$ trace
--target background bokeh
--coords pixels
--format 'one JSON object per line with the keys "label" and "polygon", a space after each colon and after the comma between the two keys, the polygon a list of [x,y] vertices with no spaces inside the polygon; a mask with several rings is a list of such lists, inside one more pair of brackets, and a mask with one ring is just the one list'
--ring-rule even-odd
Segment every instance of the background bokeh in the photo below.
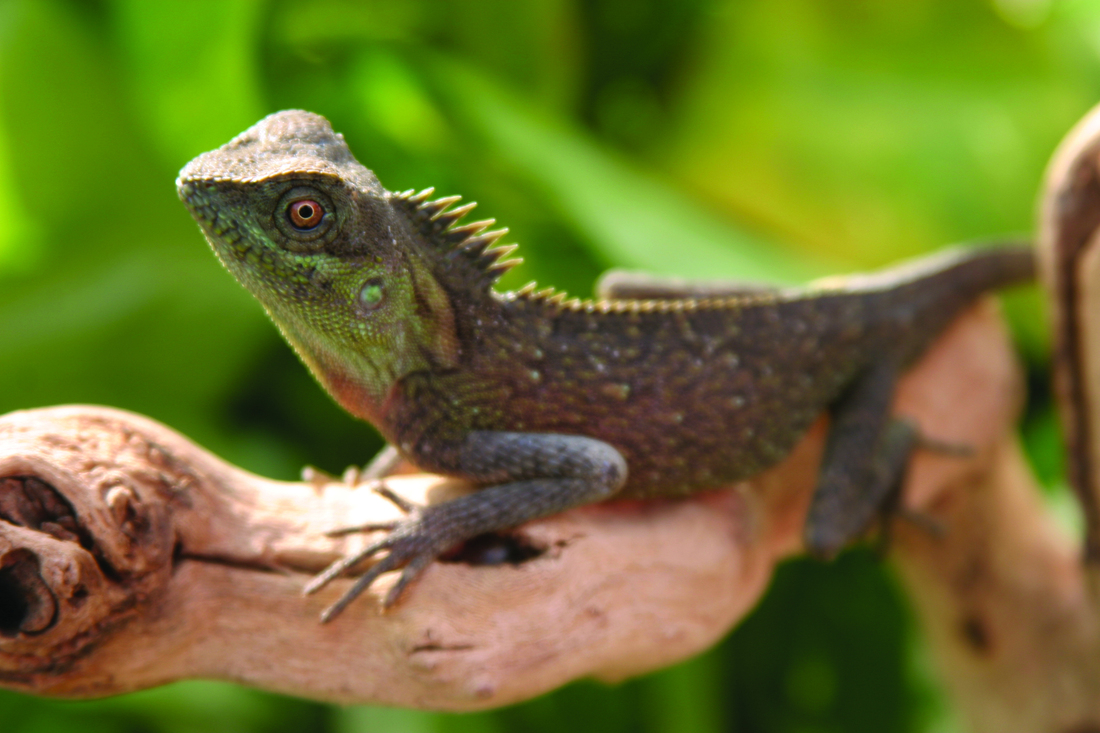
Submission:
{"label": "background bokeh", "polygon": [[[1100,2],[1093,0],[183,0],[0,0],[0,411],[70,402],[113,404],[158,418],[237,464],[266,475],[292,479],[305,462],[333,471],[367,460],[380,445],[372,429],[343,415],[311,381],[254,302],[218,265],[173,191],[181,165],[279,108],[301,107],[325,114],[390,190],[434,185],[441,194],[460,193],[510,228],[527,263],[507,276],[506,288],[534,279],[586,296],[600,270],[615,264],[673,274],[792,282],[831,272],[869,267],[964,239],[1030,230],[1043,167],[1059,139],[1100,96]],[[211,682],[190,682],[96,703],[55,702],[0,692],[0,731],[239,732],[634,731],[897,732],[959,730],[888,566],[861,550],[828,566],[798,561],[783,566],[761,607],[717,648],[686,664],[614,687],[584,681],[505,711],[460,716],[368,708],[335,708]],[[1033,293],[1011,297],[1008,305],[1033,387],[1023,430],[1031,456],[1056,505],[1066,505],[1046,378],[1042,313]]]}

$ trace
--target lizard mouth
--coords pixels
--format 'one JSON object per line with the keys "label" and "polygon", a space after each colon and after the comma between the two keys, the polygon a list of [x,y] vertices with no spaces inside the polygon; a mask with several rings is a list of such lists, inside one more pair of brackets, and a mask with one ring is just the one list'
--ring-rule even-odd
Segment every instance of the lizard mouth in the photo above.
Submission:
{"label": "lizard mouth", "polygon": [[251,245],[241,231],[237,222],[225,213],[213,203],[211,194],[216,193],[214,184],[180,177],[177,181],[177,190],[179,197],[202,229],[219,258],[231,253],[238,259],[243,259],[251,249]]}
{"label": "lizard mouth", "polygon": [[218,216],[217,208],[213,206],[207,194],[212,191],[212,186],[203,186],[200,182],[179,178],[177,182],[177,192],[181,200],[187,207],[195,219],[201,223],[208,224],[216,223]]}

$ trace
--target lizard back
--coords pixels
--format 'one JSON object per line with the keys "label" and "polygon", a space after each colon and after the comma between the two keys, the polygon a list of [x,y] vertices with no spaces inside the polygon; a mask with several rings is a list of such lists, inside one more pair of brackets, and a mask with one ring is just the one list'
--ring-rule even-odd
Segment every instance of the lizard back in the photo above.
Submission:
{"label": "lizard back", "polygon": [[[872,275],[850,277],[795,290],[673,300],[576,301],[530,289],[498,296],[491,305],[455,319],[461,342],[471,345],[460,365],[446,374],[410,375],[395,406],[393,429],[414,454],[419,441],[441,442],[469,430],[565,433],[594,437],[614,445],[627,460],[630,475],[620,495],[638,497],[687,493],[755,475],[783,458],[820,414],[831,406],[871,362],[887,357],[903,366],[915,359],[965,305],[987,290],[1033,277],[1034,263],[1028,247],[948,251]],[[423,406],[448,403],[444,413]]]}

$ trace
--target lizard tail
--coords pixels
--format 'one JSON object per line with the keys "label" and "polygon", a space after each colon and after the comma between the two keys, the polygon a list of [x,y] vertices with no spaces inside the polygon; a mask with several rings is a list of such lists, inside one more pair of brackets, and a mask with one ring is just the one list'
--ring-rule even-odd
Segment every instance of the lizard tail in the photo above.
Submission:
{"label": "lizard tail", "polygon": [[[828,278],[814,283],[809,292],[836,289],[838,294],[866,294],[867,322],[880,338],[893,339],[898,337],[898,326],[906,327],[909,335],[904,341],[908,346],[905,361],[920,354],[959,313],[984,293],[1034,280],[1037,270],[1036,256],[1030,243],[1017,242],[998,246],[967,246],[952,248],[871,273],[846,276],[835,280]],[[881,332],[873,327],[876,323],[882,327]]]}
{"label": "lizard tail", "polygon": [[[956,316],[984,293],[1034,281],[1037,271],[1036,255],[1030,243],[1015,242],[1005,246],[988,246],[955,248],[869,276],[866,286],[872,287],[871,281],[884,277],[893,283],[888,296],[895,315],[899,307],[910,307],[910,322],[922,333],[927,334],[926,343],[935,338]],[[865,283],[852,283],[849,287],[860,287]],[[923,350],[923,345],[914,344],[918,351]]]}
{"label": "lizard tail", "polygon": [[942,282],[941,288],[949,291],[956,290],[965,303],[985,292],[1025,283],[1035,279],[1037,271],[1036,254],[1030,242],[1016,242],[1006,246],[987,246],[951,249],[942,254],[944,260],[939,267],[940,271],[930,279]]}
{"label": "lizard tail", "polygon": [[[872,273],[844,276],[838,283],[848,292],[878,292],[886,293],[906,291],[905,295],[911,299],[915,291],[921,290],[927,295],[915,297],[915,302],[924,300],[941,303],[954,291],[963,301],[968,302],[984,292],[1027,282],[1035,279],[1037,268],[1035,254],[1030,242],[1018,240],[1008,243],[991,245],[953,247],[931,255],[924,256]],[[815,282],[817,286],[827,288],[832,284],[830,278]]]}

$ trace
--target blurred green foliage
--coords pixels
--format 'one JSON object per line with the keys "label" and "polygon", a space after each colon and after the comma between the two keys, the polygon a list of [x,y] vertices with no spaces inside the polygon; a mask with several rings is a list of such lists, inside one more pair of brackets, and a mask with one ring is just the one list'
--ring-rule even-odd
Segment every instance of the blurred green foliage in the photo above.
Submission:
{"label": "blurred green foliage", "polygon": [[[314,0],[84,0],[0,0],[0,198],[6,205],[0,236],[0,411],[69,402],[109,403],[160,419],[235,463],[267,475],[291,479],[306,462],[331,470],[366,461],[380,445],[371,429],[344,416],[314,385],[255,304],[219,267],[174,194],[174,173],[191,157],[224,142],[268,112],[298,106],[327,115],[390,189],[434,187],[482,202],[479,210],[509,226],[527,261],[504,285],[536,279],[585,296],[599,270],[613,264],[675,274],[790,280],[875,265],[957,240],[1030,229],[1041,172],[1057,141],[1100,95],[1100,3],[1093,0]],[[955,730],[888,569],[858,550],[829,566],[798,562],[783,566],[762,606],[719,647],[686,664],[611,688],[586,681],[506,711],[460,716],[367,708],[337,709],[210,682],[193,682],[96,703],[53,702],[0,692],[0,727],[7,733],[50,731],[486,731],[876,731]],[[1059,445],[1043,368],[1043,320],[1033,293],[1011,298],[1010,311],[1031,367],[1034,390],[1024,430],[1035,464],[1048,484],[1060,482]]]}

